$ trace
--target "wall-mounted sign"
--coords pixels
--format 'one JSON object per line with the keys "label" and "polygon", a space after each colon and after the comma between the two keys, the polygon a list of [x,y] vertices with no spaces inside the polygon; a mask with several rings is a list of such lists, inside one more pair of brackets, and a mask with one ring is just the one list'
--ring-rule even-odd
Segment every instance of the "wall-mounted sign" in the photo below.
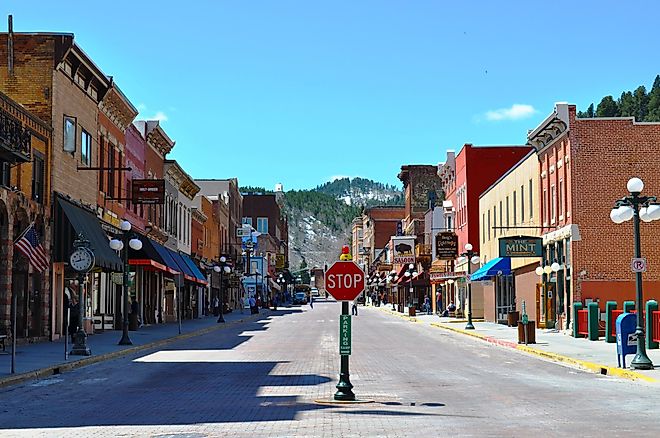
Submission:
{"label": "wall-mounted sign", "polygon": [[499,257],[542,257],[543,248],[542,247],[543,238],[533,237],[506,237],[499,239]]}
{"label": "wall-mounted sign", "polygon": [[436,235],[436,258],[439,260],[455,260],[458,256],[458,237],[455,233],[451,232],[442,232]]}
{"label": "wall-mounted sign", "polygon": [[394,236],[391,238],[393,255],[393,264],[404,264],[415,263],[414,247],[415,241],[415,236]]}
{"label": "wall-mounted sign", "polygon": [[276,267],[277,269],[281,269],[285,267],[285,255],[283,254],[276,254]]}
{"label": "wall-mounted sign", "polygon": [[153,205],[160,204],[164,204],[165,196],[165,184],[164,179],[133,179],[131,183],[132,185],[132,202],[135,204],[149,204]]}

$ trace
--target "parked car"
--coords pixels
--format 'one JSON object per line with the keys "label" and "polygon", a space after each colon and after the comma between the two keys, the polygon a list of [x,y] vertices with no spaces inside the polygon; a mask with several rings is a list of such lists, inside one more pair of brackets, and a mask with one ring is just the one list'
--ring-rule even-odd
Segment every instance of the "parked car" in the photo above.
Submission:
{"label": "parked car", "polygon": [[315,297],[321,296],[320,295],[318,288],[311,288],[311,295]]}
{"label": "parked car", "polygon": [[305,293],[303,292],[296,292],[293,299],[293,304],[306,304],[307,302],[307,297]]}

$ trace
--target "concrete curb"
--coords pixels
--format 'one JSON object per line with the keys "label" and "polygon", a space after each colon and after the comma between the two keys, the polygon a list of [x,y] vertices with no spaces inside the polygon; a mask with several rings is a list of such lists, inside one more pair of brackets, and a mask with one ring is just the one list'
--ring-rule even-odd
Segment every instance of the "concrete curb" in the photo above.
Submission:
{"label": "concrete curb", "polygon": [[112,352],[107,353],[96,356],[91,356],[70,362],[63,362],[35,370],[0,378],[0,388],[6,387],[36,379],[46,377],[92,364],[126,356],[134,353],[165,345],[205,334],[242,323],[256,320],[268,314],[260,314],[243,318],[220,325],[215,325],[196,330],[188,333],[184,333],[166,338]]}
{"label": "concrete curb", "polygon": [[609,366],[586,361],[534,348],[527,345],[518,344],[514,342],[501,340],[470,331],[465,330],[438,323],[430,323],[431,326],[473,337],[500,346],[514,349],[559,363],[564,363],[572,365],[593,373],[598,374],[614,376],[631,380],[641,380],[652,383],[656,383],[660,381],[656,379],[634,371]]}

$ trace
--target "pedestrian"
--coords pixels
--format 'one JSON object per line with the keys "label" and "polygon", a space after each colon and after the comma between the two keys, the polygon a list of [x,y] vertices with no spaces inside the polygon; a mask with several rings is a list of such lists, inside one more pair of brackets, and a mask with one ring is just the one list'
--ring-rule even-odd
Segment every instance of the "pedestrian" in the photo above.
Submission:
{"label": "pedestrian", "polygon": [[216,295],[213,300],[213,312],[214,316],[218,316],[219,314],[219,299]]}
{"label": "pedestrian", "polygon": [[255,314],[259,312],[258,311],[256,304],[256,301],[254,297],[255,296],[250,296],[248,301],[251,310],[251,314]]}
{"label": "pedestrian", "polygon": [[71,336],[71,340],[73,344],[75,341],[75,335],[79,328],[79,324],[80,306],[76,295],[72,294],[70,307],[69,324],[69,333]]}
{"label": "pedestrian", "polygon": [[429,315],[431,314],[431,308],[430,299],[428,295],[426,295],[424,302],[424,307],[428,316]]}
{"label": "pedestrian", "polygon": [[313,296],[310,295],[310,301],[309,299],[310,308],[313,309]]}
{"label": "pedestrian", "polygon": [[357,316],[358,314],[357,300],[354,300],[352,304],[352,315],[353,315]]}
{"label": "pedestrian", "polygon": [[441,313],[443,311],[442,300],[442,296],[441,292],[437,292],[436,297],[436,311],[437,313]]}

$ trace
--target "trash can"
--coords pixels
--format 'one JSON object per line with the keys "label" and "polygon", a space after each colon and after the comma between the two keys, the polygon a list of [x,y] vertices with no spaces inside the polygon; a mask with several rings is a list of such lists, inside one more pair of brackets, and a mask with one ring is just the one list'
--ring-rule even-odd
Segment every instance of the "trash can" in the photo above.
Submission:
{"label": "trash can", "polygon": [[514,327],[520,319],[520,312],[518,311],[509,311],[507,315],[507,319],[508,327]]}
{"label": "trash can", "polygon": [[414,317],[416,316],[416,307],[414,306],[409,306],[409,316]]}
{"label": "trash can", "polygon": [[529,320],[527,324],[523,324],[522,321],[518,321],[518,344],[525,344],[525,332],[527,332],[527,344],[535,344],[535,321]]}

